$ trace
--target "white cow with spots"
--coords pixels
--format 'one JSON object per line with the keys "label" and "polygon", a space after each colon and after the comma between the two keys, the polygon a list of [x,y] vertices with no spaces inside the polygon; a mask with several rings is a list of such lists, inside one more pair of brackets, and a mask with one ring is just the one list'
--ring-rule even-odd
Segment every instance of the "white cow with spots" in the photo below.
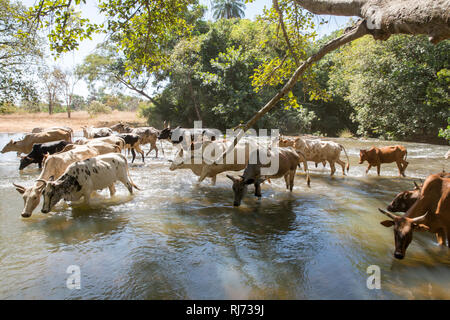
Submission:
{"label": "white cow with spots", "polygon": [[347,173],[349,169],[349,159],[347,153],[345,149],[341,144],[331,141],[326,141],[315,139],[308,139],[297,137],[291,140],[287,139],[280,139],[279,143],[280,147],[293,146],[295,150],[303,153],[306,157],[307,161],[312,161],[316,163],[321,163],[321,161],[324,165],[326,161],[329,162],[331,170],[331,176],[333,176],[336,170],[335,163],[337,163],[342,166],[342,171],[345,176],[345,171],[346,163],[340,159],[340,154],[343,150],[347,158]]}
{"label": "white cow with spots", "polygon": [[86,204],[89,204],[90,196],[92,192],[106,188],[109,188],[112,197],[115,192],[114,182],[119,181],[123,183],[132,195],[133,188],[140,190],[131,180],[129,176],[128,166],[126,158],[121,154],[110,153],[91,158],[71,164],[66,170],[62,176],[55,181],[41,181],[45,183],[43,194],[43,205],[42,212],[47,213],[62,199],[69,201],[75,201],[83,197]]}

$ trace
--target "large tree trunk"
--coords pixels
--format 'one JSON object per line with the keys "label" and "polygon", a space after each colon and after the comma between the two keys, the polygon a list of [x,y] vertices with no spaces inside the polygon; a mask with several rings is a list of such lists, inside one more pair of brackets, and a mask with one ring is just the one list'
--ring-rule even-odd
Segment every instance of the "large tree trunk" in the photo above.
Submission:
{"label": "large tree trunk", "polygon": [[375,39],[386,40],[391,34],[411,34],[413,35],[424,34],[429,36],[431,42],[435,44],[443,40],[450,38],[450,0],[294,0],[302,7],[315,14],[337,15],[344,16],[357,16],[366,20],[368,29]]}

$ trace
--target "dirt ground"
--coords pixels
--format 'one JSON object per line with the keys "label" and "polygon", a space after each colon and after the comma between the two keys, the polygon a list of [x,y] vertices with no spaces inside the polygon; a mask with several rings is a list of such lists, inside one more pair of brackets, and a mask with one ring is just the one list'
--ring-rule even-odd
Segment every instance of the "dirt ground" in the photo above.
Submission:
{"label": "dirt ground", "polygon": [[90,125],[97,127],[110,126],[121,121],[125,122],[133,126],[143,126],[146,124],[146,120],[138,117],[136,112],[116,111],[110,114],[103,114],[93,118],[91,118],[87,112],[83,111],[72,112],[70,120],[67,116],[67,113],[61,113],[50,115],[46,113],[31,113],[4,115],[0,115],[0,132],[16,133],[17,132],[31,132],[32,129],[36,127],[41,127],[46,128],[54,126],[67,126],[76,131],[81,130],[81,126]]}

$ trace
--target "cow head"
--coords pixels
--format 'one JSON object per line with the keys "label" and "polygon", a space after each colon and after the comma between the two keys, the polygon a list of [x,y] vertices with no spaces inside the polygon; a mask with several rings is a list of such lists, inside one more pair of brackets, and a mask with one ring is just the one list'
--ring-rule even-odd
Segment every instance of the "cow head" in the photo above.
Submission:
{"label": "cow head", "polygon": [[30,156],[23,156],[25,157],[21,157],[20,163],[19,170],[22,170],[35,161],[34,159],[29,157]]}
{"label": "cow head", "polygon": [[52,176],[48,181],[40,180],[44,183],[44,187],[42,192],[43,198],[43,205],[41,211],[43,213],[47,213],[62,199],[64,195],[64,191],[62,188],[58,188],[58,182],[54,182]]}
{"label": "cow head", "polygon": [[40,183],[28,188],[19,185],[14,183],[13,185],[15,186],[17,191],[22,195],[24,203],[24,208],[21,214],[21,216],[26,218],[31,216],[34,209],[39,205],[40,199],[41,194],[45,184]]}
{"label": "cow head", "polygon": [[426,214],[422,216],[414,218],[410,218],[403,216],[398,216],[392,213],[379,208],[379,211],[389,217],[392,220],[386,220],[381,222],[382,226],[389,227],[394,226],[394,230],[395,248],[394,257],[398,259],[403,259],[405,256],[407,248],[411,242],[413,237],[413,231],[428,231],[429,227],[421,223],[425,221]]}
{"label": "cow head", "polygon": [[158,139],[169,139],[171,138],[172,130],[171,131],[170,127],[169,127],[162,129],[158,137]]}
{"label": "cow head", "polygon": [[247,191],[248,184],[249,185],[255,183],[255,180],[251,178],[249,179],[245,179],[244,176],[235,177],[227,174],[226,176],[233,182],[232,188],[234,193],[234,200],[233,205],[237,207],[238,205],[239,207],[243,198],[243,197]]}
{"label": "cow head", "polygon": [[11,152],[12,151],[16,151],[16,148],[15,147],[17,143],[17,141],[9,140],[11,141],[7,143],[1,151],[1,153]]}
{"label": "cow head", "polygon": [[359,164],[361,164],[365,161],[367,160],[368,162],[367,154],[367,150],[360,150],[360,155]]}
{"label": "cow head", "polygon": [[405,212],[409,210],[418,199],[420,195],[421,188],[414,182],[415,186],[416,187],[412,190],[405,191],[398,194],[396,196],[393,200],[387,207],[386,209],[391,212]]}

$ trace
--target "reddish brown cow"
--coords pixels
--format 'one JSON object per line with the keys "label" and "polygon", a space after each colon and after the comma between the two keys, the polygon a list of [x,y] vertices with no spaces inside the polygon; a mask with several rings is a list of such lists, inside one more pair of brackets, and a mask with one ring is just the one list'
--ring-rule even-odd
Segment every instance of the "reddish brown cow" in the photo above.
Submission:
{"label": "reddish brown cow", "polygon": [[437,242],[441,245],[445,245],[446,238],[450,248],[450,178],[444,178],[439,174],[435,174],[427,177],[421,190],[419,198],[409,210],[402,216],[398,216],[385,210],[379,209],[382,213],[388,216],[391,220],[382,221],[381,224],[386,227],[394,226],[395,244],[395,250],[394,257],[398,259],[403,259],[406,253],[406,249],[412,240],[413,231],[428,231],[436,234],[437,238]]}
{"label": "reddish brown cow", "polygon": [[374,147],[368,150],[360,150],[360,157],[359,164],[361,164],[366,160],[369,164],[366,170],[366,175],[372,166],[376,166],[378,177],[380,174],[381,163],[389,163],[396,162],[399,170],[399,174],[404,177],[405,176],[404,172],[409,163],[406,160],[407,155],[407,151],[405,147],[400,145],[390,146],[380,148]]}

